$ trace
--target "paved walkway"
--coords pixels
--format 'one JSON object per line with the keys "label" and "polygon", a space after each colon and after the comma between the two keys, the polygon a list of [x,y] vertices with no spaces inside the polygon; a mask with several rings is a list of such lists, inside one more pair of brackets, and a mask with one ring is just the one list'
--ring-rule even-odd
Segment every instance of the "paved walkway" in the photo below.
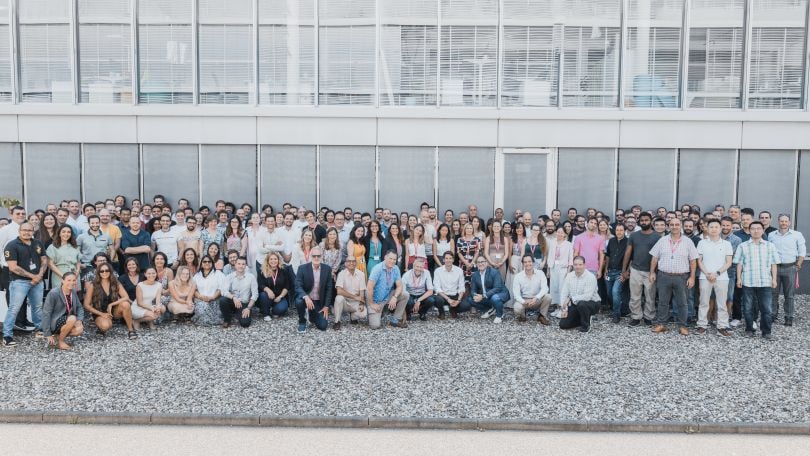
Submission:
{"label": "paved walkway", "polygon": [[810,436],[675,434],[514,432],[377,430],[273,428],[174,427],[167,426],[26,425],[0,424],[0,436],[4,454],[42,454],[85,455],[89,454],[142,455],[194,455],[237,454],[241,456],[277,454],[290,455],[409,455],[421,454],[442,455],[516,455],[521,454],[557,456],[576,455],[624,456],[641,454],[670,455],[715,455],[719,450],[726,456],[743,455],[748,456],[810,455]]}

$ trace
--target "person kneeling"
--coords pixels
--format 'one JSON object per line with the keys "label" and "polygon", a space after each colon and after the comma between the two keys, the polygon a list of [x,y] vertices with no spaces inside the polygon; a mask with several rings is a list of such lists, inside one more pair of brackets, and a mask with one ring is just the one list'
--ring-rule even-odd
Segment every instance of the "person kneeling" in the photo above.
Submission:
{"label": "person kneeling", "polygon": [[43,334],[47,339],[49,345],[53,345],[62,350],[68,350],[72,348],[65,340],[67,336],[77,337],[83,333],[83,326],[84,310],[80,304],[79,298],[75,289],[77,281],[76,273],[68,272],[62,276],[61,287],[52,289],[47,296],[42,309],[42,324]]}
{"label": "person kneeling", "polygon": [[481,319],[487,319],[494,313],[496,317],[494,323],[501,323],[503,315],[503,311],[504,303],[508,301],[510,297],[509,293],[503,282],[499,271],[489,266],[487,261],[484,257],[479,257],[476,262],[477,269],[473,274],[471,278],[470,304],[482,312]]}
{"label": "person kneeling", "polygon": [[187,318],[194,314],[194,303],[193,299],[196,289],[196,285],[192,279],[191,270],[186,266],[179,266],[175,279],[169,283],[169,290],[171,298],[167,306],[169,311],[176,317],[180,317]]}
{"label": "person kneeling", "polygon": [[410,317],[412,313],[418,313],[420,321],[425,321],[429,310],[435,305],[435,300],[433,284],[430,274],[425,267],[426,260],[422,259],[416,259],[413,264],[413,268],[404,274],[402,281],[405,288],[404,294],[407,298],[406,314]]}
{"label": "person kneeling", "polygon": [[145,280],[137,284],[136,289],[136,298],[131,307],[133,322],[137,331],[141,322],[149,323],[150,329],[154,329],[154,321],[159,318],[167,309],[161,304],[162,284],[156,281],[157,273],[154,267],[148,267],[144,274]]}
{"label": "person kneeling", "polygon": [[239,312],[239,324],[244,328],[250,327],[251,321],[251,312],[258,298],[258,284],[255,276],[246,271],[247,267],[247,261],[245,257],[240,257],[236,262],[235,267],[235,271],[228,275],[226,279],[226,286],[223,287],[222,296],[219,302],[223,320],[222,328],[228,328],[235,313]]}
{"label": "person kneeling", "polygon": [[580,332],[588,332],[591,324],[591,316],[599,311],[600,300],[595,275],[585,268],[585,258],[577,255],[573,260],[574,270],[566,275],[563,285],[561,297],[562,307],[560,325],[560,329],[571,329],[579,327]]}
{"label": "person kneeling", "polygon": [[137,332],[134,330],[131,307],[129,298],[124,288],[115,277],[110,264],[104,263],[98,267],[96,276],[92,282],[86,283],[84,309],[92,314],[97,328],[102,334],[106,334],[112,327],[114,319],[123,319],[128,329],[128,339],[133,340],[138,338]]}
{"label": "person kneeling", "polygon": [[298,332],[302,334],[306,332],[307,324],[307,312],[309,317],[309,321],[322,331],[327,329],[329,309],[328,304],[331,300],[332,292],[334,288],[331,269],[328,265],[322,264],[322,248],[315,246],[310,251],[310,258],[311,262],[302,264],[298,268],[295,278],[295,285],[296,299],[295,304],[299,319]]}
{"label": "person kneeling", "polygon": [[404,316],[407,304],[407,297],[403,290],[401,275],[398,267],[396,267],[397,255],[393,250],[389,250],[385,254],[383,263],[379,263],[371,270],[366,288],[369,292],[370,298],[368,308],[368,320],[370,329],[380,329],[383,311],[387,308],[389,312],[394,314],[389,319],[390,325],[402,328],[407,328],[407,322]]}

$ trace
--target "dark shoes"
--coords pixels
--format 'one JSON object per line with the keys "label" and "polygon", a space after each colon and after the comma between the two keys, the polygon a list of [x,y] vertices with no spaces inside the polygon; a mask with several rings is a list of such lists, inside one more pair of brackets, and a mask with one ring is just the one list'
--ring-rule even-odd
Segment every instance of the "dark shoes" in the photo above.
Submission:
{"label": "dark shoes", "polygon": [[341,323],[339,322],[335,322],[332,327],[333,330],[338,331],[341,329]]}
{"label": "dark shoes", "polygon": [[793,326],[793,319],[791,318],[786,318],[784,322],[784,326],[788,326],[789,327]]}
{"label": "dark shoes", "polygon": [[617,316],[615,316],[612,318],[612,322],[615,324],[619,324],[621,322],[621,318]]}
{"label": "dark shoes", "polygon": [[727,330],[729,329],[722,328],[724,329],[718,329],[718,335],[722,336],[723,337],[727,337],[731,336],[731,333]]}
{"label": "dark shoes", "polygon": [[641,324],[641,320],[631,319],[631,320],[628,325],[628,326],[632,327],[636,327],[640,325]]}
{"label": "dark shoes", "polygon": [[584,333],[590,332],[589,331],[589,326],[580,326],[579,328],[579,332]]}
{"label": "dark shoes", "polygon": [[542,325],[547,326],[550,324],[549,320],[544,316],[541,314],[539,314],[537,320],[537,321],[541,323]]}

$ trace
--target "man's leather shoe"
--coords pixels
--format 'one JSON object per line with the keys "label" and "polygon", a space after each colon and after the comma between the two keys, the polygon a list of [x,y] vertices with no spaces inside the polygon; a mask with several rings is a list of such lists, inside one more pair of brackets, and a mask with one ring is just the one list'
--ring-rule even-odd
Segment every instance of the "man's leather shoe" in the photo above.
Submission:
{"label": "man's leather shoe", "polygon": [[541,314],[539,314],[537,320],[537,321],[541,323],[542,325],[547,326],[550,324],[549,320],[544,316]]}
{"label": "man's leather shoe", "polygon": [[661,324],[658,324],[653,327],[652,332],[657,333],[664,333],[668,331],[667,327],[665,325]]}
{"label": "man's leather shoe", "polygon": [[680,327],[679,330],[679,334],[683,336],[687,336],[689,335],[689,331],[688,328],[684,327]]}
{"label": "man's leather shoe", "polygon": [[341,328],[341,324],[340,322],[336,322],[335,324],[334,322],[332,329],[336,331],[340,330]]}

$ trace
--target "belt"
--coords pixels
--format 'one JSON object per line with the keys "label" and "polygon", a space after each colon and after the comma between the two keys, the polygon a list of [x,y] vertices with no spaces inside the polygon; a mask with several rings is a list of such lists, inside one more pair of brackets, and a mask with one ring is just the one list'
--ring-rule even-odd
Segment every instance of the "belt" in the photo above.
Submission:
{"label": "belt", "polygon": [[779,267],[788,268],[788,267],[792,267],[796,266],[795,263],[791,262],[792,263],[784,263],[778,264]]}
{"label": "belt", "polygon": [[671,276],[678,276],[685,275],[689,274],[689,272],[677,273],[672,273],[659,270],[660,273]]}

